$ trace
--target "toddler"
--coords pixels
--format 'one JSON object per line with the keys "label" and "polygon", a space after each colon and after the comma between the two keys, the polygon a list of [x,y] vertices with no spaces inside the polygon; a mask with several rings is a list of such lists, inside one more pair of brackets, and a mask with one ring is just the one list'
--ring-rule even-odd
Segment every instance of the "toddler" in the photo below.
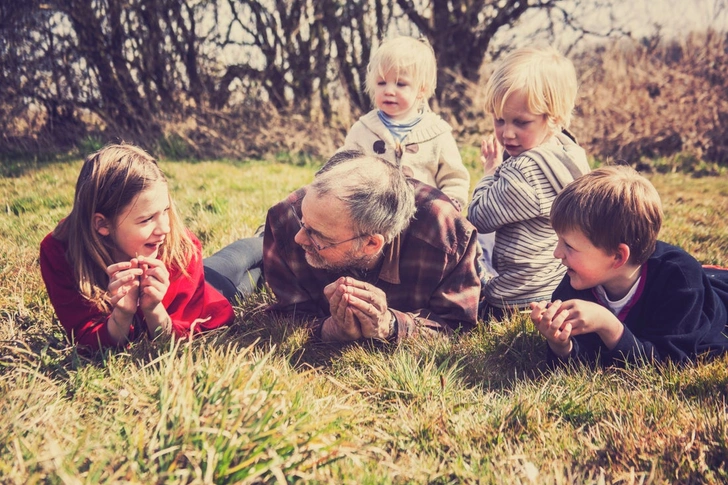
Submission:
{"label": "toddler", "polygon": [[385,41],[371,58],[367,69],[366,90],[377,108],[360,118],[351,128],[340,151],[357,150],[369,155],[375,155],[401,167],[406,174],[439,189],[451,199],[459,210],[465,206],[470,190],[470,176],[463,163],[450,125],[429,109],[428,100],[435,92],[436,82],[436,61],[433,49],[427,41],[403,36]]}

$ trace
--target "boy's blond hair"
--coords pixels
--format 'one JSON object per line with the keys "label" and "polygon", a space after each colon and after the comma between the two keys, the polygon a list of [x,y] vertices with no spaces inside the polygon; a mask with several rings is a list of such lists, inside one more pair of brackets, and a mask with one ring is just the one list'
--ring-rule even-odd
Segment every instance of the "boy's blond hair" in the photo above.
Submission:
{"label": "boy's blond hair", "polygon": [[366,84],[365,89],[370,98],[373,99],[378,77],[383,76],[393,70],[398,77],[403,74],[411,76],[416,89],[422,92],[425,101],[432,97],[435,91],[437,79],[437,71],[435,54],[433,49],[427,40],[423,38],[418,39],[406,36],[401,36],[384,41],[372,56],[367,67]]}
{"label": "boy's blond hair", "polygon": [[556,233],[561,233],[573,230],[580,230],[594,246],[603,250],[610,254],[615,254],[620,244],[624,243],[630,248],[631,254],[629,262],[636,265],[642,265],[654,251],[663,216],[660,197],[653,185],[629,166],[606,166],[594,170],[580,177],[568,185],[556,198],[551,209],[551,224]]}
{"label": "boy's blond hair", "polygon": [[486,112],[492,114],[497,118],[502,118],[504,106],[509,97],[517,91],[526,94],[529,112],[538,115],[547,115],[549,128],[554,133],[569,127],[573,110],[575,105],[578,86],[575,69],[571,61],[553,48],[529,48],[516,49],[505,57],[488,80],[485,90],[485,101],[484,108]]}

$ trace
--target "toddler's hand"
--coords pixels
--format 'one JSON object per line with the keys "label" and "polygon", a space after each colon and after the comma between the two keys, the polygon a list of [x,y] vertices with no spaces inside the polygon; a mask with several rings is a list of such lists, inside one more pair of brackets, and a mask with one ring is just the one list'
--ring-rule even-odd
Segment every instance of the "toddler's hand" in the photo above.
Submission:
{"label": "toddler's hand", "polygon": [[501,164],[503,149],[502,147],[494,135],[490,135],[490,136],[483,138],[481,144],[481,160],[483,167],[484,175],[488,176],[493,174],[498,166]]}

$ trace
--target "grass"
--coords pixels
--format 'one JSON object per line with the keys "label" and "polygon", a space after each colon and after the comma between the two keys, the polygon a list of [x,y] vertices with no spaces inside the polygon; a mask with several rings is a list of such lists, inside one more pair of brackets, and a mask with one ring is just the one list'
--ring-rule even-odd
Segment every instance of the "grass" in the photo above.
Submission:
{"label": "grass", "polygon": [[[276,482],[363,483],[716,483],[728,481],[728,356],[686,367],[604,370],[582,366],[545,373],[543,342],[526,316],[515,316],[504,322],[482,322],[474,332],[454,338],[412,341],[398,347],[369,343],[333,347],[311,341],[288,320],[271,318],[260,310],[271,295],[260,294],[237,304],[235,324],[192,341],[136,342],[123,351],[108,352],[89,358],[76,353],[58,324],[40,278],[37,259],[39,242],[69,210],[80,161],[40,166],[0,181],[0,357],[0,483],[263,483]],[[271,163],[212,162],[163,162],[174,198],[187,225],[201,238],[207,255],[238,238],[251,235],[264,220],[266,208],[312,179],[315,166]],[[663,198],[666,216],[662,239],[683,246],[706,264],[728,265],[727,190],[724,177],[699,177],[670,173],[650,176]]]}

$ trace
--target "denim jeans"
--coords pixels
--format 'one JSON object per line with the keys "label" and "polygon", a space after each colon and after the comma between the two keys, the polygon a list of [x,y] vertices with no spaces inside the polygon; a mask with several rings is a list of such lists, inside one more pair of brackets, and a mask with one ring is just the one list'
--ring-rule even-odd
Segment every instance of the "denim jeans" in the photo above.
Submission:
{"label": "denim jeans", "polygon": [[205,280],[223,294],[227,299],[232,301],[237,297],[243,297],[252,293],[263,284],[263,237],[251,237],[239,239],[203,260]]}

